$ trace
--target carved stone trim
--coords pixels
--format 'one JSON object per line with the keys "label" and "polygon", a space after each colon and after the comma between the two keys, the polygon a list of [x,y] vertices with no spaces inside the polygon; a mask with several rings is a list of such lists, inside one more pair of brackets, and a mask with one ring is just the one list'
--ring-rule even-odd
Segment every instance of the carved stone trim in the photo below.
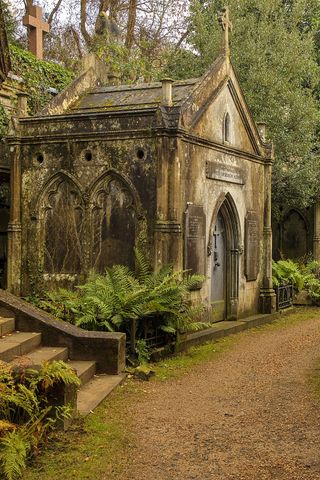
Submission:
{"label": "carved stone trim", "polygon": [[181,234],[182,232],[182,228],[180,223],[172,222],[163,222],[159,221],[155,223],[154,230],[155,232],[164,233],[172,233]]}

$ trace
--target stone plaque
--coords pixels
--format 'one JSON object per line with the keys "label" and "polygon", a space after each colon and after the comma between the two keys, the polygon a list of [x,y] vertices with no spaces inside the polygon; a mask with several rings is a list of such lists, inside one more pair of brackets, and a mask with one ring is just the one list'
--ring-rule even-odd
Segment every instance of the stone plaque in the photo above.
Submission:
{"label": "stone plaque", "polygon": [[259,269],[259,219],[257,213],[254,211],[249,211],[246,216],[245,221],[245,274],[248,281],[252,281],[256,280],[258,275]]}
{"label": "stone plaque", "polygon": [[206,234],[206,217],[202,206],[192,205],[188,205],[185,215],[185,269],[190,270],[190,273],[205,275],[205,261],[206,257],[205,254],[206,244],[205,240]]}
{"label": "stone plaque", "polygon": [[233,183],[237,184],[244,185],[244,177],[243,172],[239,168],[228,165],[221,164],[216,162],[206,161],[206,177],[210,179],[224,181],[229,183]]}

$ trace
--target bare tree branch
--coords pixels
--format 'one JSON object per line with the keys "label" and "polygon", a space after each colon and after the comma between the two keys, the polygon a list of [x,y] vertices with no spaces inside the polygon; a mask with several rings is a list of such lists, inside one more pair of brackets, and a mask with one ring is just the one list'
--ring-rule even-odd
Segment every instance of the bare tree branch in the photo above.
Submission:
{"label": "bare tree branch", "polygon": [[71,27],[70,25],[69,30],[73,37],[76,45],[77,47],[79,58],[82,58],[83,55],[81,47],[81,44],[78,32],[76,30],[72,25]]}
{"label": "bare tree branch", "polygon": [[33,0],[24,0],[24,2],[26,14],[28,14],[31,6],[33,5]]}
{"label": "bare tree branch", "polygon": [[87,12],[86,10],[87,6],[87,0],[81,0],[81,4],[80,21],[80,25],[81,33],[87,45],[90,45],[92,39],[88,32],[86,28]]}
{"label": "bare tree branch", "polygon": [[48,19],[48,23],[50,26],[52,22],[55,15],[59,9],[61,5],[63,0],[58,0],[54,7],[49,15]]}
{"label": "bare tree branch", "polygon": [[101,0],[99,9],[99,13],[104,12],[105,12],[109,9],[110,5],[110,0]]}
{"label": "bare tree branch", "polygon": [[190,32],[189,30],[186,30],[181,36],[175,47],[175,50],[178,50],[185,39],[186,39]]}

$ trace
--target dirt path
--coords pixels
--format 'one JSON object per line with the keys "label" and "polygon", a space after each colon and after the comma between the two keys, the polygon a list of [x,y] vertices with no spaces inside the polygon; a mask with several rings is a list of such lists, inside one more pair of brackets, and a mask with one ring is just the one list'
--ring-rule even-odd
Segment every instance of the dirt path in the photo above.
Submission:
{"label": "dirt path", "polygon": [[318,320],[308,320],[286,328],[245,334],[237,344],[217,359],[196,368],[182,378],[161,383],[146,384],[147,393],[139,405],[129,407],[127,414],[135,418],[135,444],[128,448],[128,454],[126,472],[121,476],[121,480],[231,480],[313,480],[320,479],[320,408],[312,396],[307,380],[308,371],[320,357],[320,314]]}

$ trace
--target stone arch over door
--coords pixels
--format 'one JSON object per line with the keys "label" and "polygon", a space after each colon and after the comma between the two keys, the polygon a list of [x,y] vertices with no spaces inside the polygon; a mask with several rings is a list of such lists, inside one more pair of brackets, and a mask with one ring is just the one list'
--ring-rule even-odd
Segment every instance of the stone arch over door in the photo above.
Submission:
{"label": "stone arch over door", "polygon": [[122,264],[126,265],[133,270],[135,265],[134,250],[137,241],[139,225],[139,202],[138,197],[133,187],[124,177],[113,171],[108,171],[96,182],[91,190],[91,251],[92,255],[91,264],[93,269],[98,272],[103,273],[106,267],[109,267],[115,264]]}
{"label": "stone arch over door", "polygon": [[80,188],[70,175],[59,172],[47,182],[39,201],[40,237],[40,251],[42,255],[44,272],[51,274],[77,274],[82,272],[83,254],[84,226],[85,221],[84,216],[84,204]]}
{"label": "stone arch over door", "polygon": [[[211,287],[211,300],[214,300],[212,316],[214,320],[235,319],[238,317],[239,284],[239,261],[241,250],[241,233],[239,217],[235,203],[230,193],[220,195],[212,217],[208,250],[211,257],[210,267]],[[215,294],[219,290],[224,296],[224,305],[221,304]],[[223,286],[214,284],[218,281],[224,281]],[[217,307],[217,319],[214,310],[215,304]],[[220,267],[224,272],[219,271]],[[223,256],[219,258],[219,254]]]}

